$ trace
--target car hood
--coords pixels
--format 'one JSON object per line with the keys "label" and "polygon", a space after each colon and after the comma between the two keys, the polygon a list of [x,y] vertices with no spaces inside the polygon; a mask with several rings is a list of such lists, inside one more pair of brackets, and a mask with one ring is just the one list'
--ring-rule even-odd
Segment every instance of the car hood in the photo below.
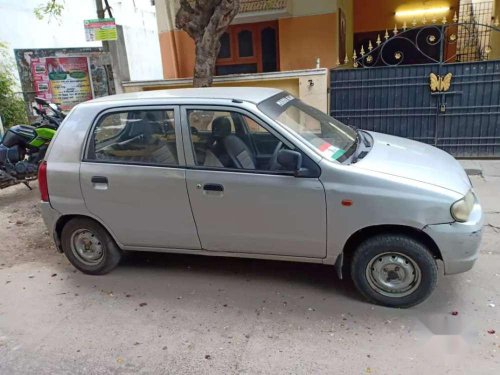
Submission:
{"label": "car hood", "polygon": [[410,179],[434,185],[465,195],[471,187],[470,181],[464,169],[456,159],[447,153],[435,147],[422,143],[407,139],[375,132],[367,132],[373,137],[374,141],[373,147],[365,157],[353,165],[357,168],[383,173]]}

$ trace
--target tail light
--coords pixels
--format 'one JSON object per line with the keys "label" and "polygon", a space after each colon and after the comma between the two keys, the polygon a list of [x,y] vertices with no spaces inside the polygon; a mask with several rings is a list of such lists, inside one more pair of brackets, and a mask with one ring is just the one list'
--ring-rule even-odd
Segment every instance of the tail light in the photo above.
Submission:
{"label": "tail light", "polygon": [[49,196],[47,178],[47,162],[43,161],[40,165],[38,170],[38,174],[39,188],[41,196],[41,200],[44,202],[49,202]]}

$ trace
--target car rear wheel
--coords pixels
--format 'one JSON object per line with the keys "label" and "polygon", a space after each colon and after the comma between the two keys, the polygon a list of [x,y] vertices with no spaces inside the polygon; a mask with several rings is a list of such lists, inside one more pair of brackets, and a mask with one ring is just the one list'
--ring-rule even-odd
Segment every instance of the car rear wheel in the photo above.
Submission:
{"label": "car rear wheel", "polygon": [[431,253],[425,245],[411,237],[403,235],[387,235],[374,236],[362,242],[354,253],[351,264],[351,276],[356,287],[369,301],[389,307],[407,308],[418,304],[425,300],[433,291],[437,283],[438,268],[435,260]]}
{"label": "car rear wheel", "polygon": [[106,274],[116,267],[120,261],[122,253],[106,230],[98,223],[90,219],[84,218],[76,218],[69,221],[63,228],[61,238],[61,242],[63,250],[68,259],[76,268],[85,273],[95,275]]}

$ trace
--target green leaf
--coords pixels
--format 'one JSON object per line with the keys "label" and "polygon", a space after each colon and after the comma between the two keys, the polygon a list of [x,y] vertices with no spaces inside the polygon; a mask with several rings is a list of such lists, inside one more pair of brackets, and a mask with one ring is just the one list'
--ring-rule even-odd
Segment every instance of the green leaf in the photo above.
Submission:
{"label": "green leaf", "polygon": [[0,43],[0,114],[2,118],[3,125],[7,128],[16,124],[24,124],[28,122],[25,103],[20,94],[16,92],[18,90],[16,79],[13,74],[14,65],[6,44],[1,42]]}
{"label": "green leaf", "polygon": [[49,24],[53,20],[60,22],[62,13],[64,9],[65,4],[65,0],[48,0],[47,3],[41,4],[36,7],[33,11],[37,19],[42,20],[47,16]]}

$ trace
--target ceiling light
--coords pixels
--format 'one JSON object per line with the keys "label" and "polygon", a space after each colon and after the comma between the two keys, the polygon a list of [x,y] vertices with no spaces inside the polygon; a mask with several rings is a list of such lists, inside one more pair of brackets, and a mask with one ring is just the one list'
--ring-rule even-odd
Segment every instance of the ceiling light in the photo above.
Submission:
{"label": "ceiling light", "polygon": [[395,16],[397,17],[401,17],[422,16],[432,14],[447,13],[450,9],[449,5],[445,7],[442,7],[424,8],[408,10],[400,11],[396,11]]}

